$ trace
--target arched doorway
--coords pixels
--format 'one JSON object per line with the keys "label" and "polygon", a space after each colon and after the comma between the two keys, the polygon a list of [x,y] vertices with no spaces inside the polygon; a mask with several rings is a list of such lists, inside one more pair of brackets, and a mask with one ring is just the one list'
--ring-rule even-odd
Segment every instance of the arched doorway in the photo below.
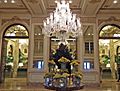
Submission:
{"label": "arched doorway", "polygon": [[2,48],[2,69],[3,67],[2,76],[2,80],[4,80],[6,78],[26,78],[27,76],[28,60],[28,45],[29,39],[28,32],[25,26],[24,26],[20,24],[14,24],[10,26],[6,28],[6,29],[3,35]]}
{"label": "arched doorway", "polygon": [[100,64],[101,78],[104,79],[116,79],[117,77],[117,65],[118,63],[116,59],[117,59],[117,56],[119,56],[117,52],[116,52],[118,48],[118,47],[120,44],[120,27],[116,25],[112,24],[107,24],[109,25],[106,25],[102,27],[100,32],[99,35],[99,56]]}

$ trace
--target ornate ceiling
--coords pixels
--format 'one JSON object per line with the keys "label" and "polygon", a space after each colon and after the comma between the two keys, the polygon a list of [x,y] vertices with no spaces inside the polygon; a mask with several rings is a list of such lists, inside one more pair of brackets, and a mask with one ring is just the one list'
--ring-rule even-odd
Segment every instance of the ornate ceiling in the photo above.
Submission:
{"label": "ornate ceiling", "polygon": [[[28,14],[33,17],[44,17],[48,16],[51,11],[52,13],[55,8],[56,6],[55,0],[15,0],[15,3],[10,3],[10,0],[8,0],[8,3],[1,2],[4,0],[0,0],[0,16],[2,13],[2,15],[6,14],[10,15],[8,14]],[[103,14],[120,14],[120,0],[116,0],[118,1],[117,3],[113,3],[114,0],[72,0],[72,3],[70,5],[71,10],[73,13],[77,13],[78,16],[85,17],[94,17],[100,14],[100,15]],[[86,26],[88,25],[84,26],[83,25],[84,34],[92,34],[93,32],[94,31],[90,31],[94,27],[90,26]]]}
{"label": "ornate ceiling", "polygon": [[[55,5],[55,0],[15,0],[16,3],[10,3],[10,0],[8,0],[8,3],[6,3],[0,2],[0,13],[27,13],[31,14],[33,16],[41,16],[49,14],[49,12],[51,12],[55,9],[56,3]],[[107,12],[111,13],[113,12],[116,13],[120,13],[120,0],[116,0],[119,2],[115,4],[114,5],[113,0],[72,0],[72,3],[70,5],[72,12],[75,12],[81,15],[82,16],[97,16],[95,15],[100,14],[104,12],[105,13],[109,13]]]}

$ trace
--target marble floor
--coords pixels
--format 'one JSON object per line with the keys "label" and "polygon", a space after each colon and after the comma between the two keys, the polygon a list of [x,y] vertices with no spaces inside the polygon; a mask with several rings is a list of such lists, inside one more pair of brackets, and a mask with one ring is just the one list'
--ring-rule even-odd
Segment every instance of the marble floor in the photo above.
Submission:
{"label": "marble floor", "polygon": [[[37,84],[33,83],[35,84],[30,84],[26,83],[26,80],[24,79],[20,80],[22,79],[17,80],[19,79],[11,79],[13,80],[9,79],[8,80],[1,84],[0,85],[0,91],[52,91],[54,90],[49,90],[44,88],[43,84],[39,84],[35,83]],[[86,84],[83,89],[79,90],[76,91],[120,91],[120,82],[116,82],[116,80],[103,80],[99,87],[90,86],[86,86]]]}

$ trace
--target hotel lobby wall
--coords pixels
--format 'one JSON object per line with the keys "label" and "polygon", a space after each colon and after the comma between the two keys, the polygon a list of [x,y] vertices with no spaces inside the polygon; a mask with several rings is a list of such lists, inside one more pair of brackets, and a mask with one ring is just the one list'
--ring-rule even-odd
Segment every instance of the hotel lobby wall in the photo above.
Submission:
{"label": "hotel lobby wall", "polygon": [[[102,25],[101,24],[100,22],[105,21],[107,21],[107,19],[110,19],[110,15],[109,18],[104,16],[103,19],[100,15],[99,17],[81,17],[82,26],[83,25],[93,25],[94,27],[93,32],[94,30],[94,35],[93,39],[94,43],[94,54],[92,55],[84,55],[84,41],[83,36],[80,37],[77,42],[78,43],[77,47],[78,51],[78,60],[80,60],[81,64],[80,63],[80,68],[82,71],[84,75],[83,78],[83,82],[88,83],[98,83],[100,82],[99,77],[100,79],[99,72],[99,66],[98,47],[98,37],[99,31],[98,27]],[[43,78],[45,73],[48,71],[47,60],[49,60],[49,38],[44,37],[44,42],[43,60],[45,61],[45,65],[43,70],[41,70],[41,71],[35,68],[33,68],[33,60],[35,59],[34,54],[34,25],[40,25],[41,27],[44,17],[34,17],[34,18],[30,16],[29,17],[21,15],[19,15],[18,17],[17,15],[15,22],[11,21],[13,22],[11,24],[15,23],[21,23],[27,25],[29,32],[29,55],[28,64],[29,62],[28,69],[28,82],[43,82]],[[1,58],[2,37],[2,32],[4,31],[5,27],[3,29],[3,26],[9,26],[10,24],[11,23],[4,23],[6,22],[10,22],[10,21],[13,17],[13,15],[10,16],[6,15],[4,16],[0,16],[0,25],[1,23],[0,30],[0,60]],[[85,71],[83,68],[83,63],[84,58],[91,58],[92,56],[94,64],[94,69],[89,71]],[[118,17],[116,18],[111,18],[115,21],[119,21]]]}
{"label": "hotel lobby wall", "polygon": [[[1,16],[0,25],[1,23],[0,28],[0,54],[1,52],[0,58],[0,62],[3,67],[4,63],[5,60],[4,59],[2,64],[1,61],[2,63],[2,58],[1,60],[3,51],[2,49],[3,35],[5,30],[10,26],[16,24],[20,24],[24,26],[25,26],[28,31],[29,35],[29,39],[31,38],[31,34],[30,30],[31,32],[30,22],[30,18],[28,17],[22,17],[24,18],[17,16],[12,16],[14,17],[10,16],[6,17],[7,16]],[[32,58],[31,57],[30,55],[33,55],[31,54],[32,52],[31,48],[32,50],[31,46],[32,42],[31,44],[31,40],[29,40],[29,43],[28,50],[29,48],[28,53],[28,71],[30,67],[30,65],[29,67]]]}
{"label": "hotel lobby wall", "polygon": [[[44,49],[43,58],[45,62],[45,65],[43,70],[39,71],[38,69],[34,68],[33,67],[33,61],[35,57],[32,55],[34,55],[33,51],[34,53],[34,25],[42,25],[42,22],[43,18],[39,18],[23,17],[24,18],[17,16],[18,17],[14,18],[15,20],[15,22],[12,21],[12,25],[14,23],[22,23],[24,25],[23,21],[24,22],[27,22],[28,27],[29,31],[29,55],[28,64],[29,62],[28,69],[28,74],[27,79],[28,77],[28,82],[43,82],[43,79],[44,75],[48,70],[47,64],[47,60],[49,60],[49,56],[48,58],[49,52],[49,40],[48,38],[44,38]],[[6,22],[10,22],[10,21],[13,17],[2,17],[1,21],[0,22],[1,26],[1,30],[0,31],[1,31],[5,30],[2,28],[5,21]],[[78,41],[79,46],[78,47],[78,51],[80,48],[79,54],[78,52],[79,56],[78,54],[79,59],[77,60],[81,60],[84,58],[80,56],[84,55],[80,52],[82,52],[81,47],[82,47],[84,46],[80,44],[82,44],[82,38],[81,36],[80,41]],[[90,24],[91,22],[92,24],[94,20],[95,22],[95,18],[84,18],[80,20],[82,21],[80,22],[86,23],[86,22]],[[81,61],[80,68],[83,72],[84,74],[83,67],[83,61]],[[0,33],[1,35],[0,34],[1,39],[0,41],[1,45],[0,46],[2,45],[2,33]],[[7,26],[6,27],[10,25],[11,24],[6,24],[3,26]],[[85,76],[84,81],[86,78]],[[29,19],[29,24],[28,22]],[[1,47],[0,50],[1,52]],[[87,82],[86,80],[85,82]],[[92,84],[92,81],[91,82]]]}
{"label": "hotel lobby wall", "polygon": [[[38,82],[38,81],[43,83],[44,75],[48,70],[47,63],[47,61],[45,61],[44,69],[42,70],[38,70],[40,69],[33,68],[33,60],[37,59],[36,58],[34,55],[34,25],[40,25],[41,27],[42,23],[42,18],[32,18],[29,16],[30,17],[21,15],[16,16],[10,15],[11,16],[5,15],[4,16],[0,16],[1,17],[0,20],[0,25],[1,23],[0,28],[0,54],[3,52],[2,51],[2,41],[3,33],[7,27],[13,24],[21,24],[28,27],[25,27],[28,29],[29,33],[29,45],[28,52],[29,50],[28,55],[28,65],[27,80],[29,82]],[[48,60],[49,58],[50,57],[46,57],[49,55],[49,39],[44,37],[43,39],[46,41],[43,42],[45,46],[44,47],[43,49],[45,49],[43,53],[44,56],[41,57],[45,60]],[[0,56],[0,60],[1,59],[1,55]],[[47,42],[48,44],[46,44]]]}

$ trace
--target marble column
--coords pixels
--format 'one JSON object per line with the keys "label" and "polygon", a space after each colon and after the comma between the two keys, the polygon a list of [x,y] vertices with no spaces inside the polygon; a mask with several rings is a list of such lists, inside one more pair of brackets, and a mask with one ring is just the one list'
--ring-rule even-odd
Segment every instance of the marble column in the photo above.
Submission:
{"label": "marble column", "polygon": [[14,42],[13,53],[13,59],[14,57],[13,62],[13,78],[17,77],[18,64],[19,60],[19,40],[17,40]]}
{"label": "marble column", "polygon": [[83,44],[83,34],[81,33],[78,38],[77,41],[77,58],[79,62],[80,60],[80,65],[79,66],[81,67],[79,67],[82,72],[83,70],[83,64],[84,60],[83,55],[83,47],[84,49]]}
{"label": "marble column", "polygon": [[49,55],[50,47],[50,38],[46,36],[44,36],[44,48],[43,46],[44,50],[43,53],[44,65],[44,72],[47,73],[49,71],[48,66]]}
{"label": "marble column", "polygon": [[96,73],[97,76],[96,81],[99,85],[101,78],[102,80],[101,76],[102,77],[100,73],[100,66],[99,53],[99,31],[97,31],[97,28],[94,23],[93,28],[93,36],[94,50],[94,70],[95,70],[97,74]]}
{"label": "marble column", "polygon": [[112,39],[110,41],[110,64],[111,70],[111,74],[114,79],[116,78],[115,73],[115,55],[114,50],[115,52],[114,47],[114,43]]}

